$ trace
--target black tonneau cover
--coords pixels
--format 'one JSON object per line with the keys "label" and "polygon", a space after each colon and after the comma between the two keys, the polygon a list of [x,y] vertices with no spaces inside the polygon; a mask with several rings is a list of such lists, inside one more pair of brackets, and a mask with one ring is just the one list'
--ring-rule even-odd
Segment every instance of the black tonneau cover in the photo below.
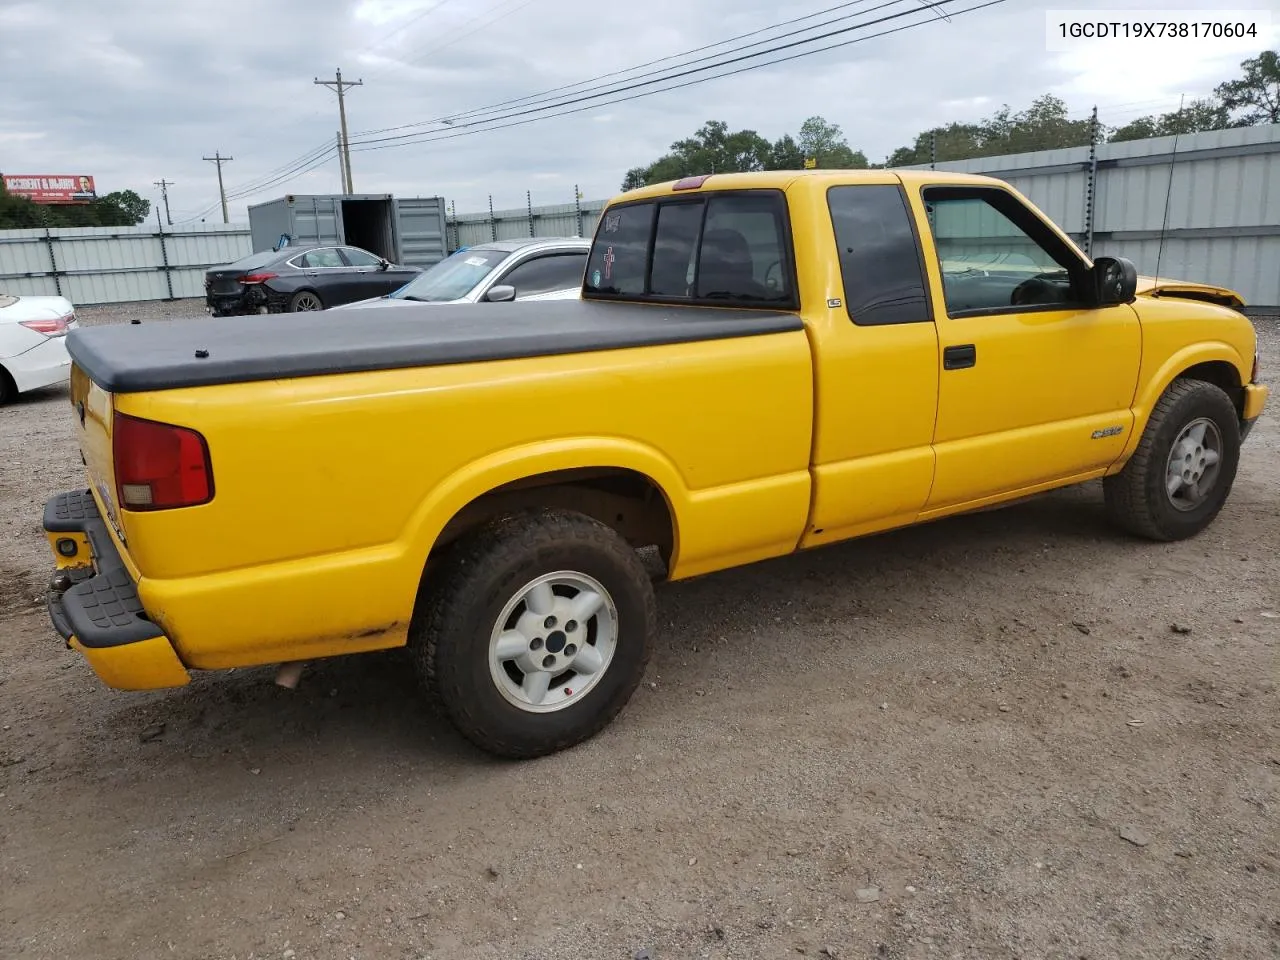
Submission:
{"label": "black tonneau cover", "polygon": [[803,330],[798,315],[750,310],[566,300],[468,304],[417,304],[387,308],[241,316],[81,328],[70,332],[66,346],[74,362],[99,386],[113,394],[341,373],[530,357],[730,338]]}

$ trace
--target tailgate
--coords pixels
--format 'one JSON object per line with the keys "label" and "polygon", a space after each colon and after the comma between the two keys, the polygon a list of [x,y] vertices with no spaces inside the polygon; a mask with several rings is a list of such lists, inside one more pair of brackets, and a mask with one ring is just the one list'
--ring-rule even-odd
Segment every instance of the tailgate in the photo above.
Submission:
{"label": "tailgate", "polygon": [[90,379],[78,365],[73,363],[70,379],[70,396],[74,414],[76,437],[87,472],[88,482],[98,502],[99,508],[119,539],[124,542],[124,533],[119,520],[112,450],[113,395],[100,387]]}

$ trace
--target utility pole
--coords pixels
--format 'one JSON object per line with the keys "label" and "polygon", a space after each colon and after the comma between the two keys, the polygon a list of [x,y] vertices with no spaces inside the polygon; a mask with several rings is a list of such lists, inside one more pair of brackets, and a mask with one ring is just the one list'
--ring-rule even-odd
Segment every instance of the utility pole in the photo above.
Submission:
{"label": "utility pole", "polygon": [[217,165],[219,187],[223,220],[224,224],[229,223],[229,217],[225,190],[223,185],[222,168],[223,163],[228,162],[234,159],[233,157],[221,157],[219,152],[215,151],[215,157],[203,157],[204,160],[213,162]]}
{"label": "utility pole", "polygon": [[354,193],[352,178],[348,131],[345,110],[345,103],[344,94],[347,89],[364,84],[362,79],[355,81],[343,81],[340,69],[336,69],[336,79],[322,81],[316,78],[313,83],[334,89],[337,93],[340,117],[340,136],[345,168],[345,193],[350,194]]}
{"label": "utility pole", "polygon": [[172,185],[174,183],[163,178],[159,181],[154,181],[153,184],[161,188],[167,224],[172,226],[173,224],[170,214],[169,204],[167,194],[167,186]]}
{"label": "utility pole", "polygon": [[348,192],[347,183],[346,166],[344,156],[342,134],[339,132],[335,134],[336,140],[336,147],[340,170],[340,188],[344,193]]}

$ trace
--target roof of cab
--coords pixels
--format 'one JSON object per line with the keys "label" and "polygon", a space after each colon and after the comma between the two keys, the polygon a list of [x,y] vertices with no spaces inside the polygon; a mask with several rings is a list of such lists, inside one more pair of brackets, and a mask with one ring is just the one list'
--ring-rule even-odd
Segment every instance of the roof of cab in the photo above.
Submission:
{"label": "roof of cab", "polygon": [[[623,192],[612,199],[610,204],[682,193],[694,194],[706,191],[752,189],[773,189],[786,190],[798,181],[813,181],[815,188],[840,184],[880,184],[900,182],[905,184],[972,185],[991,185],[1003,182],[989,176],[934,170],[863,169],[766,171],[719,174],[668,181]],[[685,185],[679,190],[675,189],[678,184]]]}

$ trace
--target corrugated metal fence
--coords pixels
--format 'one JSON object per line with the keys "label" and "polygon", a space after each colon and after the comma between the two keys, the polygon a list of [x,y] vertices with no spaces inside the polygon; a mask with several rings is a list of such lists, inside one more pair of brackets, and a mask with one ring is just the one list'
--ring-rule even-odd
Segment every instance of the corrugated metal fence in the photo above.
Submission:
{"label": "corrugated metal fence", "polygon": [[576,204],[569,204],[532,207],[453,216],[448,220],[450,250],[477,245],[488,241],[537,236],[591,236],[605,201],[584,201]]}
{"label": "corrugated metal fence", "polygon": [[204,271],[209,267],[233,261],[252,252],[249,228],[206,224],[161,230],[154,226],[0,230],[0,290],[19,295],[64,295],[77,305],[204,296]]}
{"label": "corrugated metal fence", "polygon": [[[1214,283],[1240,291],[1251,305],[1280,306],[1280,124],[1171,137],[937,164],[940,169],[989,174],[1010,181],[1093,254],[1119,255],[1133,260],[1144,273]],[[200,225],[162,231],[154,227],[0,230],[0,289],[19,294],[64,293],[77,304],[203,296],[203,269],[247,255],[252,249],[248,227]],[[447,222],[449,250],[494,240],[531,236],[592,235],[604,201],[581,201],[577,203],[450,215]]]}

